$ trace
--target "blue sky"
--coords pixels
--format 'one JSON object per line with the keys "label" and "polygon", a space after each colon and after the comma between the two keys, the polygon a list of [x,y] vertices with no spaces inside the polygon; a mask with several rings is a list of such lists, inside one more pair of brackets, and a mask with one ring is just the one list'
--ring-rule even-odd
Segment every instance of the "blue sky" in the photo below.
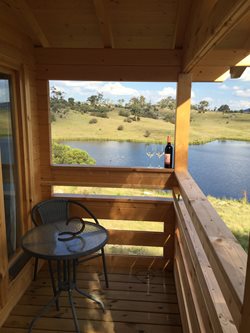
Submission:
{"label": "blue sky", "polygon": [[[144,95],[149,102],[156,103],[161,99],[169,96],[176,97],[176,83],[167,83],[131,82],[111,82],[89,81],[50,81],[50,86],[53,86],[65,93],[65,98],[73,97],[78,101],[85,101],[89,96],[97,94],[98,92],[103,93],[104,97],[109,100],[116,101],[120,99],[127,101],[132,97],[137,96]],[[203,100],[207,100],[210,104],[210,108],[218,107],[223,104],[228,104],[232,110],[237,110],[250,108],[250,68],[247,68],[240,79],[227,79],[221,83],[192,83],[192,104],[196,104]]]}

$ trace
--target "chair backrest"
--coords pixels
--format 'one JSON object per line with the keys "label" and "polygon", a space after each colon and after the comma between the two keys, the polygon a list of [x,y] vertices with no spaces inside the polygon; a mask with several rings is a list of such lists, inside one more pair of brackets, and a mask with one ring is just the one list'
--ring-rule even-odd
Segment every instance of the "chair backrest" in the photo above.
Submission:
{"label": "chair backrest", "polygon": [[99,224],[99,222],[93,213],[86,207],[80,202],[68,199],[55,198],[53,199],[45,200],[35,205],[32,210],[31,213],[32,220],[35,225],[51,223],[61,221],[65,221],[65,222],[69,219],[70,215],[70,205],[75,205],[79,206],[92,218],[93,218],[96,223]]}
{"label": "chair backrest", "polygon": [[62,199],[51,199],[49,200],[43,201],[34,206],[31,213],[33,223],[36,225],[40,224],[40,223],[44,224],[67,220],[68,218],[68,207],[69,205],[68,200]]}

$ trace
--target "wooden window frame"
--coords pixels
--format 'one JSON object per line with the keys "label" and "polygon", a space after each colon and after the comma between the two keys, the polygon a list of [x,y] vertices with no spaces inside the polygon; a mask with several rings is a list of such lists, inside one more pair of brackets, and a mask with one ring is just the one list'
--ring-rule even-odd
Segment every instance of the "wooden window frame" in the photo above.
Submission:
{"label": "wooden window frame", "polygon": [[[10,81],[11,101],[11,116],[13,136],[15,165],[16,163],[15,172],[16,193],[17,213],[17,218],[18,234],[17,247],[16,251],[10,259],[8,259],[6,233],[4,212],[2,215],[3,222],[0,231],[4,246],[1,248],[1,260],[5,262],[3,272],[4,276],[7,276],[7,280],[10,281],[10,270],[15,268],[20,258],[23,254],[20,244],[21,237],[27,230],[28,226],[26,221],[27,219],[29,209],[27,203],[27,183],[29,180],[26,176],[25,171],[27,164],[25,161],[24,154],[25,138],[27,134],[25,130],[24,121],[25,123],[23,104],[24,106],[24,97],[22,92],[23,76],[22,68],[13,69],[0,66],[0,73],[9,76]],[[2,179],[1,184],[2,186]]]}

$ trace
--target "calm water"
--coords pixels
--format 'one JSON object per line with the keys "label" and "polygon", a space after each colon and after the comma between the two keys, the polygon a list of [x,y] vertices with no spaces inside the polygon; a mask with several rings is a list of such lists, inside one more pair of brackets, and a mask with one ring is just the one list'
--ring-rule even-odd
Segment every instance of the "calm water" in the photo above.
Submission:
{"label": "calm water", "polygon": [[[248,200],[250,200],[250,142],[226,141],[215,141],[202,145],[189,146],[189,170],[191,174],[206,195],[210,194],[217,197],[240,198],[243,196],[243,191],[247,191]],[[68,141],[63,143],[75,148],[79,148],[87,151],[96,160],[96,164],[100,166],[125,166],[129,167],[133,166],[144,167],[163,167],[163,156],[157,157],[164,148],[162,145],[150,145],[143,143],[115,142],[111,141],[105,142],[92,142]],[[155,155],[151,159],[146,154],[151,152]]]}

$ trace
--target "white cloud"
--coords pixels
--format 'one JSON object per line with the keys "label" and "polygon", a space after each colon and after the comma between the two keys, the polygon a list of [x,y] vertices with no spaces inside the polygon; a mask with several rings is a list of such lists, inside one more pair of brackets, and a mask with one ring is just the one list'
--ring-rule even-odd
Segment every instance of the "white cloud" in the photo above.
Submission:
{"label": "white cloud", "polygon": [[226,84],[221,84],[220,86],[219,84],[219,89],[226,90],[230,89],[229,88]]}
{"label": "white cloud", "polygon": [[230,106],[230,109],[235,110],[245,109],[250,108],[250,101],[248,100],[229,100],[227,104]]}
{"label": "white cloud", "polygon": [[110,82],[112,83],[107,83],[103,85],[100,89],[101,92],[110,94],[110,95],[129,96],[139,96],[139,91],[135,89],[127,87],[118,82]]}
{"label": "white cloud", "polygon": [[204,100],[205,100],[209,102],[210,103],[214,101],[215,100],[211,97],[204,97],[203,101]]}
{"label": "white cloud", "polygon": [[82,97],[91,94],[89,93],[94,94],[99,92],[103,84],[102,82],[94,81],[53,81],[51,85],[52,86],[53,86],[57,89],[63,92],[68,96],[81,95]]}
{"label": "white cloud", "polygon": [[162,97],[166,97],[170,96],[172,97],[176,97],[176,88],[170,87],[164,87],[162,90],[158,91],[158,94]]}
{"label": "white cloud", "polygon": [[241,107],[241,108],[245,109],[246,108],[250,108],[250,101],[248,100],[241,100],[239,103]]}
{"label": "white cloud", "polygon": [[246,81],[250,82],[250,67],[246,68],[246,69],[242,75],[240,79],[240,80],[245,81]]}
{"label": "white cloud", "polygon": [[235,94],[236,96],[245,97],[250,97],[250,88],[246,89],[241,89],[235,90]]}
{"label": "white cloud", "polygon": [[62,86],[71,87],[79,87],[88,90],[96,91],[96,90],[100,89],[100,88],[103,84],[103,82],[95,81],[60,81],[60,83]]}

